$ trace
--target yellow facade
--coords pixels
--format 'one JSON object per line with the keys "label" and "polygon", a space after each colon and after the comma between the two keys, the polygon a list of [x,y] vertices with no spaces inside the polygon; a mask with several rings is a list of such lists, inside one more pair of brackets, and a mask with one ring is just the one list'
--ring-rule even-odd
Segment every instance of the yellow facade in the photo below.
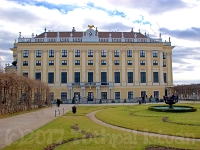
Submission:
{"label": "yellow facade", "polygon": [[[18,43],[15,43],[15,47],[10,49],[13,51],[14,60],[17,60],[17,73],[20,74],[28,73],[28,77],[35,79],[36,77],[36,73],[41,73],[41,80],[49,85],[52,93],[52,99],[56,99],[57,97],[61,97],[61,99],[72,99],[74,95],[79,95],[81,99],[119,99],[133,99],[136,97],[141,97],[142,91],[145,91],[147,97],[156,96],[162,99],[163,96],[167,94],[167,87],[173,87],[172,64],[172,52],[173,46],[171,46],[171,42],[162,42],[161,37],[159,42],[157,41],[153,41],[147,36],[143,39],[147,39],[145,43],[135,37],[132,42],[122,42],[125,41],[129,41],[130,38],[126,38],[122,36],[121,42],[114,42],[114,39],[109,42],[110,34],[107,41],[107,42],[96,42],[93,41],[85,42],[81,38],[81,42],[75,40],[75,37],[68,37],[70,41],[60,42],[62,38],[54,37],[55,41],[51,41],[52,37],[48,39],[48,31],[47,36],[45,35],[44,39],[47,38],[47,42],[34,42],[37,38],[36,36],[34,41],[30,41],[34,38],[27,39],[24,42],[21,37],[18,39]],[[146,76],[146,81],[144,81],[145,75],[141,80],[141,72],[145,72]],[[65,81],[65,75],[61,76],[61,72],[66,72],[67,76]],[[80,72],[80,82],[78,74],[75,78],[75,72]],[[75,61],[80,61],[80,65],[75,65]],[[91,75],[88,80],[89,72],[93,72],[93,76]],[[75,57],[78,52],[80,52],[80,57]],[[93,65],[88,65],[88,61],[93,62]],[[67,65],[62,64],[66,59]],[[39,61],[41,61],[41,65],[36,65]],[[54,83],[47,83],[52,79]],[[54,74],[53,76],[48,75],[50,72]],[[53,61],[53,66],[48,64]],[[36,57],[40,55],[39,52],[41,52],[41,57]],[[101,73],[106,71],[106,80],[105,77],[105,73]],[[29,63],[24,65],[24,61]],[[107,64],[102,64],[103,60]],[[61,81],[68,82],[66,83],[61,83]],[[145,60],[144,64],[140,63]],[[71,42],[69,38],[73,38]],[[63,57],[65,53],[67,56]]]}

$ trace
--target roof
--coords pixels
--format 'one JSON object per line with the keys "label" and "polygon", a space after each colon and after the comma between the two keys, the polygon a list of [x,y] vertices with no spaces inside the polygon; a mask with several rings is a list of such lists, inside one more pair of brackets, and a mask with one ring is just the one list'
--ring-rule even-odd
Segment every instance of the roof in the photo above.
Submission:
{"label": "roof", "polygon": [[[102,32],[98,32],[98,37],[101,38],[109,38],[110,33],[111,33],[112,36],[110,37],[115,38],[122,38],[122,34],[124,37],[125,38],[134,38],[135,33],[137,36],[137,38],[146,38],[148,37],[144,35],[139,32]],[[72,33],[73,35],[73,37],[82,37],[85,32],[60,32],[59,33],[59,37],[70,37],[70,34]],[[56,38],[58,33],[58,32],[45,32],[35,37],[36,38],[43,38],[45,37],[45,33],[47,33],[47,38]]]}

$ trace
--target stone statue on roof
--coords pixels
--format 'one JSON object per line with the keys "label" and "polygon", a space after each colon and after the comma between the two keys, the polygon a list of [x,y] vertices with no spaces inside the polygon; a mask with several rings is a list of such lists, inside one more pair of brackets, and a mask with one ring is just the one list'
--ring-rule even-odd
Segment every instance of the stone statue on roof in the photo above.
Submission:
{"label": "stone statue on roof", "polygon": [[134,37],[135,38],[137,38],[137,34],[135,32]]}

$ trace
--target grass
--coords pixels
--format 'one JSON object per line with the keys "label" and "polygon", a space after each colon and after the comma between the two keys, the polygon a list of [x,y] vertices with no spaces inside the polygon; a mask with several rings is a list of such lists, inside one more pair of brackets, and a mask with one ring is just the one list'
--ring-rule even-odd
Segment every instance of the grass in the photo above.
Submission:
{"label": "grass", "polygon": [[[146,105],[138,105],[134,106],[127,106],[114,108],[101,111],[96,114],[96,117],[107,123],[131,129],[142,131],[146,131],[156,133],[172,135],[185,137],[196,138],[200,138],[200,119],[199,121],[200,112],[197,110],[196,112],[180,113],[159,112],[153,111],[148,110],[148,106]],[[163,122],[162,119],[163,117],[167,117],[169,118],[169,122]],[[198,106],[200,105],[198,104],[194,104]],[[179,124],[173,124],[175,123],[181,123]],[[191,124],[189,125],[184,125],[186,124]],[[172,122],[174,123],[169,123]]]}
{"label": "grass", "polygon": [[[113,149],[122,150],[143,150],[147,147],[151,145],[157,145],[173,147],[180,148],[198,149],[200,146],[200,142],[188,141],[182,141],[173,139],[169,139],[158,137],[151,137],[146,135],[134,134],[117,130],[99,125],[93,122],[85,116],[88,113],[97,110],[102,109],[98,114],[101,118],[107,121],[110,119],[114,123],[114,119],[118,119],[117,115],[124,116],[128,119],[119,118],[122,120],[116,120],[116,122],[120,122],[122,125],[127,124],[131,121],[129,117],[130,115],[130,111],[134,111],[138,115],[144,116],[144,114],[151,117],[141,117],[137,116],[139,118],[151,119],[154,118],[159,118],[163,114],[156,114],[156,112],[152,112],[152,114],[147,113],[143,113],[142,110],[146,111],[145,107],[136,105],[138,106],[115,106],[111,107],[107,106],[78,106],[76,115],[70,112],[56,119],[35,131],[18,140],[9,146],[3,149],[6,150],[25,150],[29,149],[40,150],[53,143],[58,143],[64,140],[71,139],[77,139],[82,137],[84,135],[71,129],[70,127],[77,124],[79,128],[90,133],[91,133],[96,135],[100,137],[86,139],[76,140],[70,142],[56,147],[56,150],[70,149],[83,150],[83,149],[92,150],[100,149],[107,150]],[[148,126],[149,120],[144,124]],[[135,116],[130,116],[134,118]],[[152,118],[151,116],[156,116]]]}

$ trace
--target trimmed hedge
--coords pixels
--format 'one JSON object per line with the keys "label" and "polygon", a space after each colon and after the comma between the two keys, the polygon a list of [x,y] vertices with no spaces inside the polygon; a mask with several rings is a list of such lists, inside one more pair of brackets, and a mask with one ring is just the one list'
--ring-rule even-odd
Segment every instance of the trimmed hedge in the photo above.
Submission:
{"label": "trimmed hedge", "polygon": [[194,112],[198,109],[196,107],[186,106],[173,106],[175,107],[179,107],[190,108],[192,109],[156,109],[152,107],[166,107],[167,106],[168,107],[170,105],[160,105],[158,106],[149,106],[148,109],[153,111],[164,112],[172,112],[176,113],[183,112],[181,113],[186,112]]}

